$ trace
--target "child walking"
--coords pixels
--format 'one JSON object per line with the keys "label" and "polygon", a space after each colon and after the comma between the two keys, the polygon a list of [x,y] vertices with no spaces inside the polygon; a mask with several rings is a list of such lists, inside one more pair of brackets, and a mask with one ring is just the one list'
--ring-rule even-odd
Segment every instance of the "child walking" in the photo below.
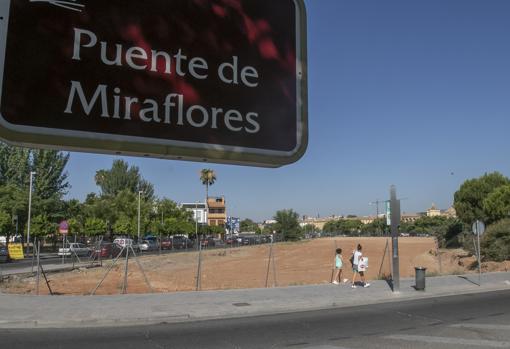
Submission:
{"label": "child walking", "polygon": [[351,287],[356,288],[355,280],[356,278],[356,274],[359,274],[362,282],[363,287],[369,287],[370,283],[366,282],[364,271],[365,269],[360,267],[360,265],[363,259],[362,248],[363,247],[359,244],[358,243],[357,248],[353,253],[352,260],[353,266],[352,264],[353,274],[352,283]]}
{"label": "child walking", "polygon": [[[332,283],[337,285],[341,282],[341,278],[343,265],[343,259],[341,253],[342,253],[342,249],[337,247],[336,251],[335,262],[335,269]],[[343,281],[346,282],[347,278]]]}

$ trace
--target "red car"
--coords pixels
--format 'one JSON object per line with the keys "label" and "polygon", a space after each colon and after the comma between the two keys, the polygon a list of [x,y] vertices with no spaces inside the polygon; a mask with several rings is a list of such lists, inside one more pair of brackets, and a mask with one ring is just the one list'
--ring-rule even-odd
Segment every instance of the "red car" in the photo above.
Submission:
{"label": "red car", "polygon": [[97,259],[100,255],[101,258],[112,258],[117,257],[120,252],[122,249],[122,247],[114,243],[102,242],[100,248],[96,247],[92,253],[92,257]]}
{"label": "red car", "polygon": [[161,249],[166,250],[172,249],[172,239],[168,238],[166,239],[162,239],[161,242]]}

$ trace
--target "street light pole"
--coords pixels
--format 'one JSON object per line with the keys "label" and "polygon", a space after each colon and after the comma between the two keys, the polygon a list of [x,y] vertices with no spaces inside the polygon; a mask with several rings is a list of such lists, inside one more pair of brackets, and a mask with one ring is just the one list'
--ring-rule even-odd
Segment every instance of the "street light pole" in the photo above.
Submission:
{"label": "street light pole", "polygon": [[390,198],[391,220],[391,227],[392,247],[392,278],[393,292],[399,293],[400,289],[399,257],[398,240],[398,228],[400,224],[401,215],[400,208],[400,200],[397,199],[396,190],[396,186],[392,185],[390,188]]}
{"label": "street light pole", "polygon": [[139,191],[138,194],[138,243],[140,243],[140,220],[141,212],[140,214],[141,208],[141,195],[143,192],[144,191]]}
{"label": "street light pole", "polygon": [[379,204],[385,201],[381,201],[378,199],[375,200],[377,201],[371,202],[370,201],[369,205],[376,205],[376,220],[379,216]]}
{"label": "street light pole", "polygon": [[30,233],[31,213],[32,192],[33,180],[33,176],[37,173],[31,170],[30,175],[29,195],[28,220],[27,225],[27,239],[26,244],[27,242],[26,251],[27,256],[29,252]]}

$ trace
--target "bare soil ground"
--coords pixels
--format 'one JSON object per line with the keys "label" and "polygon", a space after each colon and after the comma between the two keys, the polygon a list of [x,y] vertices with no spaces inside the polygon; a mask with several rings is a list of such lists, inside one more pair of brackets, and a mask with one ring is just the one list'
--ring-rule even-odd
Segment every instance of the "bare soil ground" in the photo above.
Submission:
{"label": "bare soil ground", "polygon": [[[206,250],[202,252],[202,267],[201,290],[210,290],[246,288],[261,288],[266,286],[267,273],[269,268],[268,286],[286,286],[329,283],[331,280],[335,251],[337,247],[343,249],[344,268],[342,278],[352,279],[352,272],[349,258],[358,242],[362,244],[364,256],[369,257],[368,280],[379,278],[390,274],[390,256],[385,247],[392,242],[385,238],[327,238],[291,243],[281,243],[273,245],[274,265],[268,266],[270,244],[263,245],[215,250]],[[400,272],[401,277],[413,277],[415,265],[426,267],[428,275],[449,274],[462,274],[473,270],[476,258],[461,250],[442,250],[438,253],[433,238],[399,238]],[[170,292],[195,290],[198,259],[198,252],[186,252],[170,254],[138,257],[155,292]],[[49,274],[51,288],[56,294],[75,295],[90,294],[104,275],[111,261],[103,263],[103,267],[77,269],[71,272]],[[120,259],[95,294],[101,295],[118,294],[122,287],[124,271],[124,260]],[[134,258],[129,260],[127,293],[146,293],[150,291]],[[35,277],[30,277],[23,279],[16,278],[0,285],[3,292],[10,293],[33,294],[35,289]],[[510,263],[487,263],[483,266],[485,271],[509,270]],[[48,292],[41,277],[40,291],[42,295]]]}

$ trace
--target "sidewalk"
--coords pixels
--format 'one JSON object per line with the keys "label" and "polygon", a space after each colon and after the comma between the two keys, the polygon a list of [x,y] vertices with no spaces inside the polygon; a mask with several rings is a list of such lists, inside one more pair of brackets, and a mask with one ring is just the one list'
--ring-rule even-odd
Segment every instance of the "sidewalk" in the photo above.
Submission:
{"label": "sidewalk", "polygon": [[401,301],[469,293],[486,292],[498,290],[510,290],[510,273],[488,273],[482,275],[482,286],[476,285],[479,275],[428,277],[426,291],[414,291],[414,279],[401,280],[400,294],[393,293],[386,282],[381,280],[373,281],[370,287],[352,289],[349,284],[334,285],[330,284],[322,285],[261,289],[173,293],[161,294],[100,296],[32,296],[0,294],[0,328],[57,328],[80,327],[100,327],[183,322],[224,318],[232,318],[346,307],[379,303]]}

